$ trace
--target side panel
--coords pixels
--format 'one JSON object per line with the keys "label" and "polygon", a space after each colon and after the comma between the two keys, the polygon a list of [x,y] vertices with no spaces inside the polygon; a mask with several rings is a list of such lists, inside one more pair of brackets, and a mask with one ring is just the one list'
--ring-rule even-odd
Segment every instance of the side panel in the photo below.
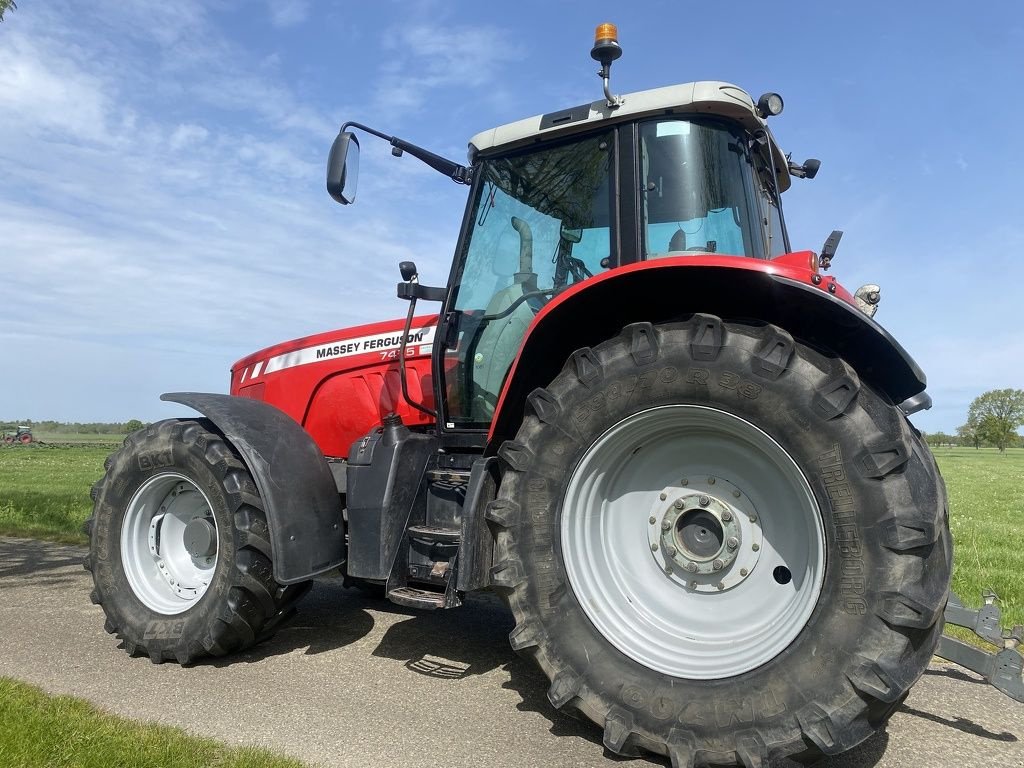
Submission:
{"label": "side panel", "polygon": [[[403,319],[333,331],[276,345],[242,359],[232,367],[231,394],[268,403],[283,411],[306,429],[326,456],[345,458],[352,443],[380,423],[381,418],[389,412],[398,412],[407,426],[426,426],[433,423],[429,417],[405,403],[401,395],[398,362],[398,350],[404,328]],[[407,349],[406,365],[410,396],[433,408],[430,358],[437,316],[414,318]]]}
{"label": "side panel", "polygon": [[307,433],[289,416],[273,406],[254,400],[219,394],[187,393],[169,393],[161,396],[162,400],[184,404],[204,414],[240,453],[252,474],[266,507],[274,565],[274,578],[281,584],[295,583],[340,566],[345,560],[345,529],[337,487],[321,451]]}
{"label": "side panel", "polygon": [[802,342],[845,358],[863,380],[899,404],[924,391],[927,382],[923,373],[902,347],[877,323],[852,306],[852,297],[829,276],[814,285],[811,270],[790,266],[793,254],[774,261],[719,257],[713,259],[681,258],[649,261],[612,271],[569,289],[546,305],[533,321],[505,385],[489,435],[490,452],[515,433],[529,392],[550,382],[575,350],[600,343],[618,333],[623,326],[637,322],[669,322],[686,318],[697,312],[717,315],[727,319],[777,324]]}

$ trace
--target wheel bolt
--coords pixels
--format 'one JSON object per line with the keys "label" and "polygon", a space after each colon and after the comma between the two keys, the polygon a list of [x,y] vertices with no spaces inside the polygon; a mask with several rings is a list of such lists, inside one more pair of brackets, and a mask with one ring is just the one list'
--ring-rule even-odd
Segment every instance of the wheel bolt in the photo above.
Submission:
{"label": "wheel bolt", "polygon": [[690,587],[695,589],[697,587],[698,583],[695,581],[691,581],[690,583]]}
{"label": "wheel bolt", "polygon": [[748,575],[749,571],[745,568],[741,568],[740,573],[741,576],[745,576]]}
{"label": "wheel bolt", "polygon": [[722,520],[726,522],[730,522],[732,520],[733,516],[730,511],[727,510],[722,513]]}
{"label": "wheel bolt", "polygon": [[655,516],[651,516],[650,518],[649,516],[649,523],[653,525],[654,524],[656,523],[656,518]]}
{"label": "wheel bolt", "polygon": [[670,565],[666,565],[664,569],[664,570],[666,574],[670,574],[672,573],[672,569]]}
{"label": "wheel bolt", "polygon": [[720,559],[716,559],[713,563],[713,569],[716,571],[722,570],[724,567],[724,562]]}
{"label": "wheel bolt", "polygon": [[752,546],[752,550],[756,552],[757,550],[758,552],[760,548],[759,544],[755,543]]}
{"label": "wheel bolt", "polygon": [[667,494],[663,492],[659,495],[660,500],[666,500],[667,496]]}
{"label": "wheel bolt", "polygon": [[650,546],[652,551],[657,551],[658,549],[658,544],[656,543],[652,543]]}
{"label": "wheel bolt", "polygon": [[688,484],[688,479],[686,478],[682,478],[681,481],[681,485],[683,486],[687,486]]}
{"label": "wheel bolt", "polygon": [[707,507],[710,503],[710,498],[703,495],[699,497],[699,505],[703,507]]}
{"label": "wheel bolt", "polygon": [[740,543],[736,537],[730,537],[727,543],[728,549],[736,549]]}
{"label": "wheel bolt", "polygon": [[716,483],[716,478],[714,477],[709,477],[707,483],[708,481],[708,484],[712,485]]}
{"label": "wheel bolt", "polygon": [[757,516],[753,514],[749,516],[749,520],[752,524],[753,523],[757,521]]}
{"label": "wheel bolt", "polygon": [[734,489],[732,493],[734,497],[738,498],[741,496],[741,492],[737,489]]}
{"label": "wheel bolt", "polygon": [[717,588],[720,590],[724,590],[724,582],[720,582],[717,584]]}
{"label": "wheel bolt", "polygon": [[666,550],[667,554],[671,557],[675,556],[677,551],[675,547],[671,546],[670,546],[666,548]]}
{"label": "wheel bolt", "polygon": [[691,562],[689,562],[686,566],[686,570],[689,572],[696,572],[698,567],[695,563]]}
{"label": "wheel bolt", "polygon": [[684,505],[684,503],[682,499],[677,499],[674,504],[675,508],[678,509],[682,509]]}
{"label": "wheel bolt", "polygon": [[671,522],[667,520],[664,520],[661,526],[662,530],[667,531],[671,528]]}

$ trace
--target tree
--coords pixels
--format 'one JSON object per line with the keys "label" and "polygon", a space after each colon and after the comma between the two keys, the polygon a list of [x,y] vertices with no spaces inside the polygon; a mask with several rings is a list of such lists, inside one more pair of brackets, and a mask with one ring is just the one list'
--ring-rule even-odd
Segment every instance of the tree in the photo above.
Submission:
{"label": "tree", "polygon": [[0,0],[0,21],[3,21],[3,17],[5,12],[9,10],[13,10],[17,9],[17,6],[15,0]]}
{"label": "tree", "polygon": [[981,438],[977,429],[969,423],[957,427],[957,433],[960,439],[960,444],[963,446],[973,445],[976,449],[980,449]]}
{"label": "tree", "polygon": [[972,425],[982,440],[992,443],[1002,452],[1008,447],[1016,444],[1019,438],[1017,429],[1024,424],[1024,390],[1016,389],[989,390],[976,398],[970,405],[968,415],[968,425]]}
{"label": "tree", "polygon": [[132,419],[125,423],[122,430],[126,433],[132,433],[141,429],[145,426],[144,423],[137,419]]}

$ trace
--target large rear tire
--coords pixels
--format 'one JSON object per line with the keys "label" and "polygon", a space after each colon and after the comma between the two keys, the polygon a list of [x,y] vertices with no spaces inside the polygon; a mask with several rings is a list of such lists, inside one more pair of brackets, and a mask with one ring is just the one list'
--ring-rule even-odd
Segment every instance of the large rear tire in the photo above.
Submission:
{"label": "large rear tire", "polygon": [[673,766],[734,764],[752,766],[784,756],[805,762],[849,750],[883,725],[925,669],[940,636],[951,570],[951,547],[942,481],[929,451],[897,408],[866,386],[842,360],[808,349],[777,327],[725,323],[713,316],[697,315],[688,323],[628,326],[617,338],[575,353],[549,387],[533,391],[518,435],[499,449],[507,470],[487,514],[495,534],[497,562],[491,577],[516,616],[512,647],[534,658],[551,681],[548,698],[555,707],[576,710],[604,728],[604,744],[615,753],[632,754],[639,748],[670,756]]}
{"label": "large rear tire", "polygon": [[93,602],[101,605],[106,615],[105,629],[123,639],[128,654],[146,654],[156,663],[172,660],[185,664],[205,655],[219,656],[247,648],[269,636],[294,610],[294,604],[308,589],[311,582],[285,586],[275,583],[266,515],[253,479],[238,454],[206,420],[166,420],[129,435],[121,449],[107,459],[105,477],[93,487],[94,512],[83,528],[90,537],[90,552],[84,564],[94,577]]}

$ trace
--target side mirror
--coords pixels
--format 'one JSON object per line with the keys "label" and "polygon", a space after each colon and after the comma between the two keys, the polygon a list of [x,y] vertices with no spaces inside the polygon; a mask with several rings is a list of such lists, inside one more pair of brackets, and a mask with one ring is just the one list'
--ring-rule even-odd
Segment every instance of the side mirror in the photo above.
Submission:
{"label": "side mirror", "polygon": [[344,205],[354,203],[358,176],[359,144],[357,139],[353,133],[346,131],[338,134],[331,148],[328,160],[326,185],[328,193],[336,201]]}

